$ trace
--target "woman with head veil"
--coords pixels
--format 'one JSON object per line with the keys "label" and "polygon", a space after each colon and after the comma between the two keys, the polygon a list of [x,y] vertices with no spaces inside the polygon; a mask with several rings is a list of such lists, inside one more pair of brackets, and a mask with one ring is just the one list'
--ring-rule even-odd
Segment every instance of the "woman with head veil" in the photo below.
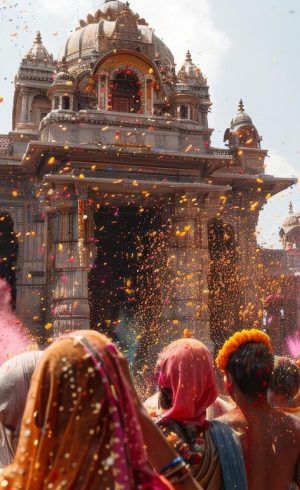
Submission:
{"label": "woman with head veil", "polygon": [[[213,424],[207,420],[207,409],[217,401],[217,388],[211,355],[205,345],[196,339],[184,338],[171,343],[159,355],[157,365],[157,374],[159,394],[160,414],[157,423],[165,435],[167,439],[190,466],[194,476],[203,487],[208,490],[218,490],[222,488],[240,488],[231,481],[227,486],[224,481],[224,477],[219,458],[219,449],[215,441],[213,431]],[[229,465],[236,464],[235,454],[231,453],[228,460]],[[232,431],[226,434],[233,448],[235,447]],[[222,428],[226,431],[226,427]]]}
{"label": "woman with head veil", "polygon": [[[135,393],[128,376],[128,368],[125,360],[109,340],[97,332],[89,331],[79,331],[63,337],[46,350],[33,377],[23,418],[19,442],[13,463],[4,470],[0,480],[0,488],[30,490],[133,490],[137,489],[166,490],[170,488],[195,489],[200,488],[193,481],[187,469],[182,469],[182,474],[187,475],[183,484],[175,487],[159,477],[147,462],[144,441],[139,421],[142,417],[139,411]],[[161,464],[162,466],[176,456],[170,448],[164,445],[163,437],[160,444],[158,435],[156,452],[160,451]],[[147,420],[143,427],[147,427]]]}

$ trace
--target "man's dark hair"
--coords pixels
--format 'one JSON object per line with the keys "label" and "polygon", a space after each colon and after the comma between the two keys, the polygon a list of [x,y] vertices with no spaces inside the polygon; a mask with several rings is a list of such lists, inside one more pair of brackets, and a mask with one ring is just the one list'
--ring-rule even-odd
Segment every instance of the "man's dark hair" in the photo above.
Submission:
{"label": "man's dark hair", "polygon": [[172,406],[173,398],[172,394],[172,390],[168,388],[163,387],[159,387],[159,403],[161,408],[166,410],[171,408]]}
{"label": "man's dark hair", "polygon": [[284,396],[288,398],[293,398],[298,392],[300,388],[300,372],[298,367],[295,362],[294,362],[288,358],[282,358],[278,359],[276,363],[272,378],[270,387],[274,393],[280,395]]}
{"label": "man's dark hair", "polygon": [[269,386],[272,374],[274,363],[273,355],[268,350],[264,343],[252,342],[247,342],[239,347],[229,358],[227,366],[227,370],[243,394],[258,398],[259,395],[266,394]]}

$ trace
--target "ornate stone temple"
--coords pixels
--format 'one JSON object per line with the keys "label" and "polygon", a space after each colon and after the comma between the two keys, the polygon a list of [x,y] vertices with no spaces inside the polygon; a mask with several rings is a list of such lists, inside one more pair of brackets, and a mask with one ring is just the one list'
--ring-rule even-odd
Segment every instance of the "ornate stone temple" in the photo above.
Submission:
{"label": "ornate stone temple", "polygon": [[128,3],[114,0],[104,2],[94,14],[90,14],[67,39],[56,61],[46,50],[39,32],[31,49],[21,62],[16,78],[11,133],[0,136],[1,239],[5,245],[0,249],[1,270],[15,290],[17,311],[28,326],[41,338],[52,337],[65,330],[92,326],[118,337],[129,348],[135,342],[142,351],[148,342],[156,344],[175,337],[185,329],[206,341],[221,342],[228,332],[248,321],[243,311],[258,308],[259,298],[255,298],[251,288],[257,248],[255,232],[259,211],[269,198],[292,184],[292,179],[274,177],[263,173],[267,150],[261,148],[261,138],[241,100],[238,110],[225,134],[226,148],[214,148],[211,144],[212,130],[207,123],[211,105],[208,83],[189,52],[178,72],[172,52],[155,34],[144,19],[132,11]]}
{"label": "ornate stone temple", "polygon": [[287,345],[286,340],[288,336],[293,336],[296,332],[300,333],[300,213],[294,212],[292,203],[290,203],[288,215],[284,221],[279,231],[283,249],[266,249],[262,250],[262,257],[265,269],[268,275],[269,291],[265,302],[263,323],[266,329],[273,339],[274,345],[278,346],[278,352],[287,351]]}

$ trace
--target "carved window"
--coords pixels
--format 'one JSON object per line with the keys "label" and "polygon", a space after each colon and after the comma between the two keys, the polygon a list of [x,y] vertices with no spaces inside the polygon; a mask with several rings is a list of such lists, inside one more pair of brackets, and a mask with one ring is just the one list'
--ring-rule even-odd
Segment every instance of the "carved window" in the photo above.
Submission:
{"label": "carved window", "polygon": [[185,105],[181,105],[183,106],[180,106],[180,119],[189,119],[189,107]]}
{"label": "carved window", "polygon": [[68,96],[63,96],[62,99],[62,109],[65,110],[70,110],[70,97]]}

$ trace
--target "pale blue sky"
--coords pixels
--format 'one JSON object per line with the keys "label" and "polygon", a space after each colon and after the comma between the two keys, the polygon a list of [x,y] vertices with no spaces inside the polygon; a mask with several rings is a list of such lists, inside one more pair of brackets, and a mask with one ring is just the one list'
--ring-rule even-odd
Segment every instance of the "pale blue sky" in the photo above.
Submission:
{"label": "pale blue sky", "polygon": [[[244,98],[246,111],[250,114],[263,138],[263,147],[269,149],[267,172],[283,176],[300,176],[300,141],[299,137],[300,99],[298,92],[300,85],[300,66],[298,53],[300,44],[300,1],[294,0],[131,0],[131,7],[147,20],[174,53],[178,66],[182,63],[186,50],[190,49],[194,59],[208,78],[213,105],[209,125],[214,128],[213,145],[222,145],[223,134],[236,110],[239,98]],[[0,107],[0,133],[7,133],[11,127],[11,114],[13,95],[13,80],[22,57],[32,45],[36,30],[41,30],[45,46],[55,55],[78,19],[97,9],[101,4],[101,0],[40,0],[22,1],[0,0],[0,95],[5,98]],[[298,186],[291,190],[284,192],[270,201],[261,215],[260,224],[260,242],[273,246],[279,245],[278,230],[287,212],[289,199],[293,201],[295,209],[300,212],[300,194]]]}

